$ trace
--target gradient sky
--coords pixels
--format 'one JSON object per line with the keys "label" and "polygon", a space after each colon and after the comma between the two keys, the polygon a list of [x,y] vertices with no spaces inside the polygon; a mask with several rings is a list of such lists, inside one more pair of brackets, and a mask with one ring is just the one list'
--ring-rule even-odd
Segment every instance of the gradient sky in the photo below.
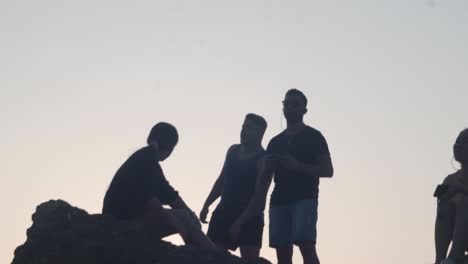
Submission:
{"label": "gradient sky", "polygon": [[[118,1],[64,0],[18,1],[0,0],[0,117],[2,124],[0,143],[0,205],[2,209],[0,255],[0,263],[12,262],[14,248],[23,243],[36,205],[47,200],[60,198],[91,213],[100,213],[103,196],[114,173],[128,156],[143,145],[150,128],[158,121],[169,121],[179,129],[181,139],[172,157],[162,164],[168,179],[193,209],[198,212],[221,168],[225,153],[230,144],[239,142],[240,127],[246,113],[253,112],[264,116],[269,122],[264,145],[285,127],[281,111],[281,102],[287,89],[296,87],[304,91],[310,102],[306,123],[319,129],[327,138],[335,167],[335,178],[322,180],[319,214],[318,248],[322,263],[431,263],[433,259],[433,225],[436,205],[431,193],[447,174],[453,172],[451,147],[459,131],[468,126],[467,106],[468,90],[468,0],[256,1]],[[275,252],[267,247],[268,233],[266,227],[261,255],[275,261]],[[294,263],[301,263],[299,251],[295,250]]]}

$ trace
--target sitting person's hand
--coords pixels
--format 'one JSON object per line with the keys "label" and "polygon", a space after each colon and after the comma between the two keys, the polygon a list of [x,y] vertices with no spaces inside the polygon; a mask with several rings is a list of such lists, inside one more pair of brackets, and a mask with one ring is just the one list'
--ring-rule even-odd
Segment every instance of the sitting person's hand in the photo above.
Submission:
{"label": "sitting person's hand", "polygon": [[203,228],[202,227],[201,223],[199,219],[195,213],[196,212],[194,212],[190,210],[189,210],[188,214],[192,221],[195,226],[199,229]]}

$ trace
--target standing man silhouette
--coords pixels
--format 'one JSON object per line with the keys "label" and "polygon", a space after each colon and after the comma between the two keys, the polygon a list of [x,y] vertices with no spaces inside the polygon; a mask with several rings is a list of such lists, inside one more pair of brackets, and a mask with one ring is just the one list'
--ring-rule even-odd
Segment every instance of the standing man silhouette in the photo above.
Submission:
{"label": "standing man silhouette", "polygon": [[305,264],[320,264],[316,249],[317,231],[316,233],[319,185],[320,178],[324,177],[329,178],[333,176],[333,168],[327,143],[323,135],[317,130],[305,124],[303,118],[307,111],[307,98],[302,92],[296,89],[290,89],[286,94],[283,103],[283,112],[287,122],[287,128],[269,142],[267,149],[267,156],[262,171],[259,176],[255,193],[247,208],[234,223],[230,230],[231,237],[236,238],[239,234],[240,228],[247,219],[261,211],[265,202],[268,189],[274,175],[275,186],[271,196],[269,217],[270,221],[269,231],[270,247],[275,248],[279,264],[292,264],[293,245],[297,245],[300,249]]}

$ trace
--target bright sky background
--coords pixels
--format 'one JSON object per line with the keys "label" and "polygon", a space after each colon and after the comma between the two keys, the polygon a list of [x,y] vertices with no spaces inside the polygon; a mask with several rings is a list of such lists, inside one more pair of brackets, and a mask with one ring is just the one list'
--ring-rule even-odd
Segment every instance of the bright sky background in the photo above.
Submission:
{"label": "bright sky background", "polygon": [[[15,247],[23,243],[36,205],[47,200],[61,198],[91,213],[100,213],[104,193],[115,171],[132,152],[143,146],[149,129],[158,121],[169,121],[179,129],[181,139],[172,157],[162,164],[168,179],[194,210],[198,212],[221,168],[225,153],[230,144],[239,142],[240,127],[246,113],[253,112],[264,116],[270,122],[263,145],[286,126],[281,120],[281,102],[287,89],[296,87],[304,91],[310,102],[306,123],[321,130],[328,140],[335,168],[335,177],[321,183],[318,248],[322,263],[431,263],[433,259],[433,226],[435,211],[434,187],[453,171],[451,147],[459,131],[468,126],[467,106],[468,90],[468,1],[464,0],[258,1],[177,1],[65,1],[61,0],[19,1],[0,0],[0,119],[2,123],[0,142],[0,203],[2,214],[0,229],[0,263],[11,263]],[[268,248],[268,233],[265,227],[263,256],[275,262],[275,252]],[[300,252],[295,250],[294,263],[301,263]]]}

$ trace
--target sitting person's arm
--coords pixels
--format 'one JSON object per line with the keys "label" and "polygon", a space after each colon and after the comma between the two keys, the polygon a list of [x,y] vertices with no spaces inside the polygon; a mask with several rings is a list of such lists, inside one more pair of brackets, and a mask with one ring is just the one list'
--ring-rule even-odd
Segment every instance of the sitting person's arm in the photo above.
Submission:
{"label": "sitting person's arm", "polygon": [[201,229],[201,226],[196,216],[193,212],[186,204],[183,199],[179,196],[178,192],[171,186],[165,177],[160,166],[152,166],[152,174],[151,181],[149,185],[142,188],[148,193],[147,196],[154,196],[158,198],[161,205],[168,205],[174,209],[179,209],[187,212],[187,213],[193,220],[194,224],[198,225]]}
{"label": "sitting person's arm", "polygon": [[169,205],[171,208],[175,209],[179,209],[184,211],[189,215],[193,222],[197,227],[201,228],[201,225],[199,220],[195,213],[187,206],[183,199],[179,196],[179,197],[172,201]]}
{"label": "sitting person's arm", "polygon": [[171,224],[174,230],[178,233],[183,237],[187,237],[187,228],[183,225],[181,221],[168,211],[164,209],[162,204],[157,197],[153,197],[152,199],[147,202],[145,208],[146,214],[146,219],[153,221],[156,219],[162,219],[163,222]]}
{"label": "sitting person's arm", "polygon": [[176,199],[169,203],[169,206],[173,209],[180,209],[189,211],[190,209],[186,204],[182,198],[181,197],[177,197]]}

